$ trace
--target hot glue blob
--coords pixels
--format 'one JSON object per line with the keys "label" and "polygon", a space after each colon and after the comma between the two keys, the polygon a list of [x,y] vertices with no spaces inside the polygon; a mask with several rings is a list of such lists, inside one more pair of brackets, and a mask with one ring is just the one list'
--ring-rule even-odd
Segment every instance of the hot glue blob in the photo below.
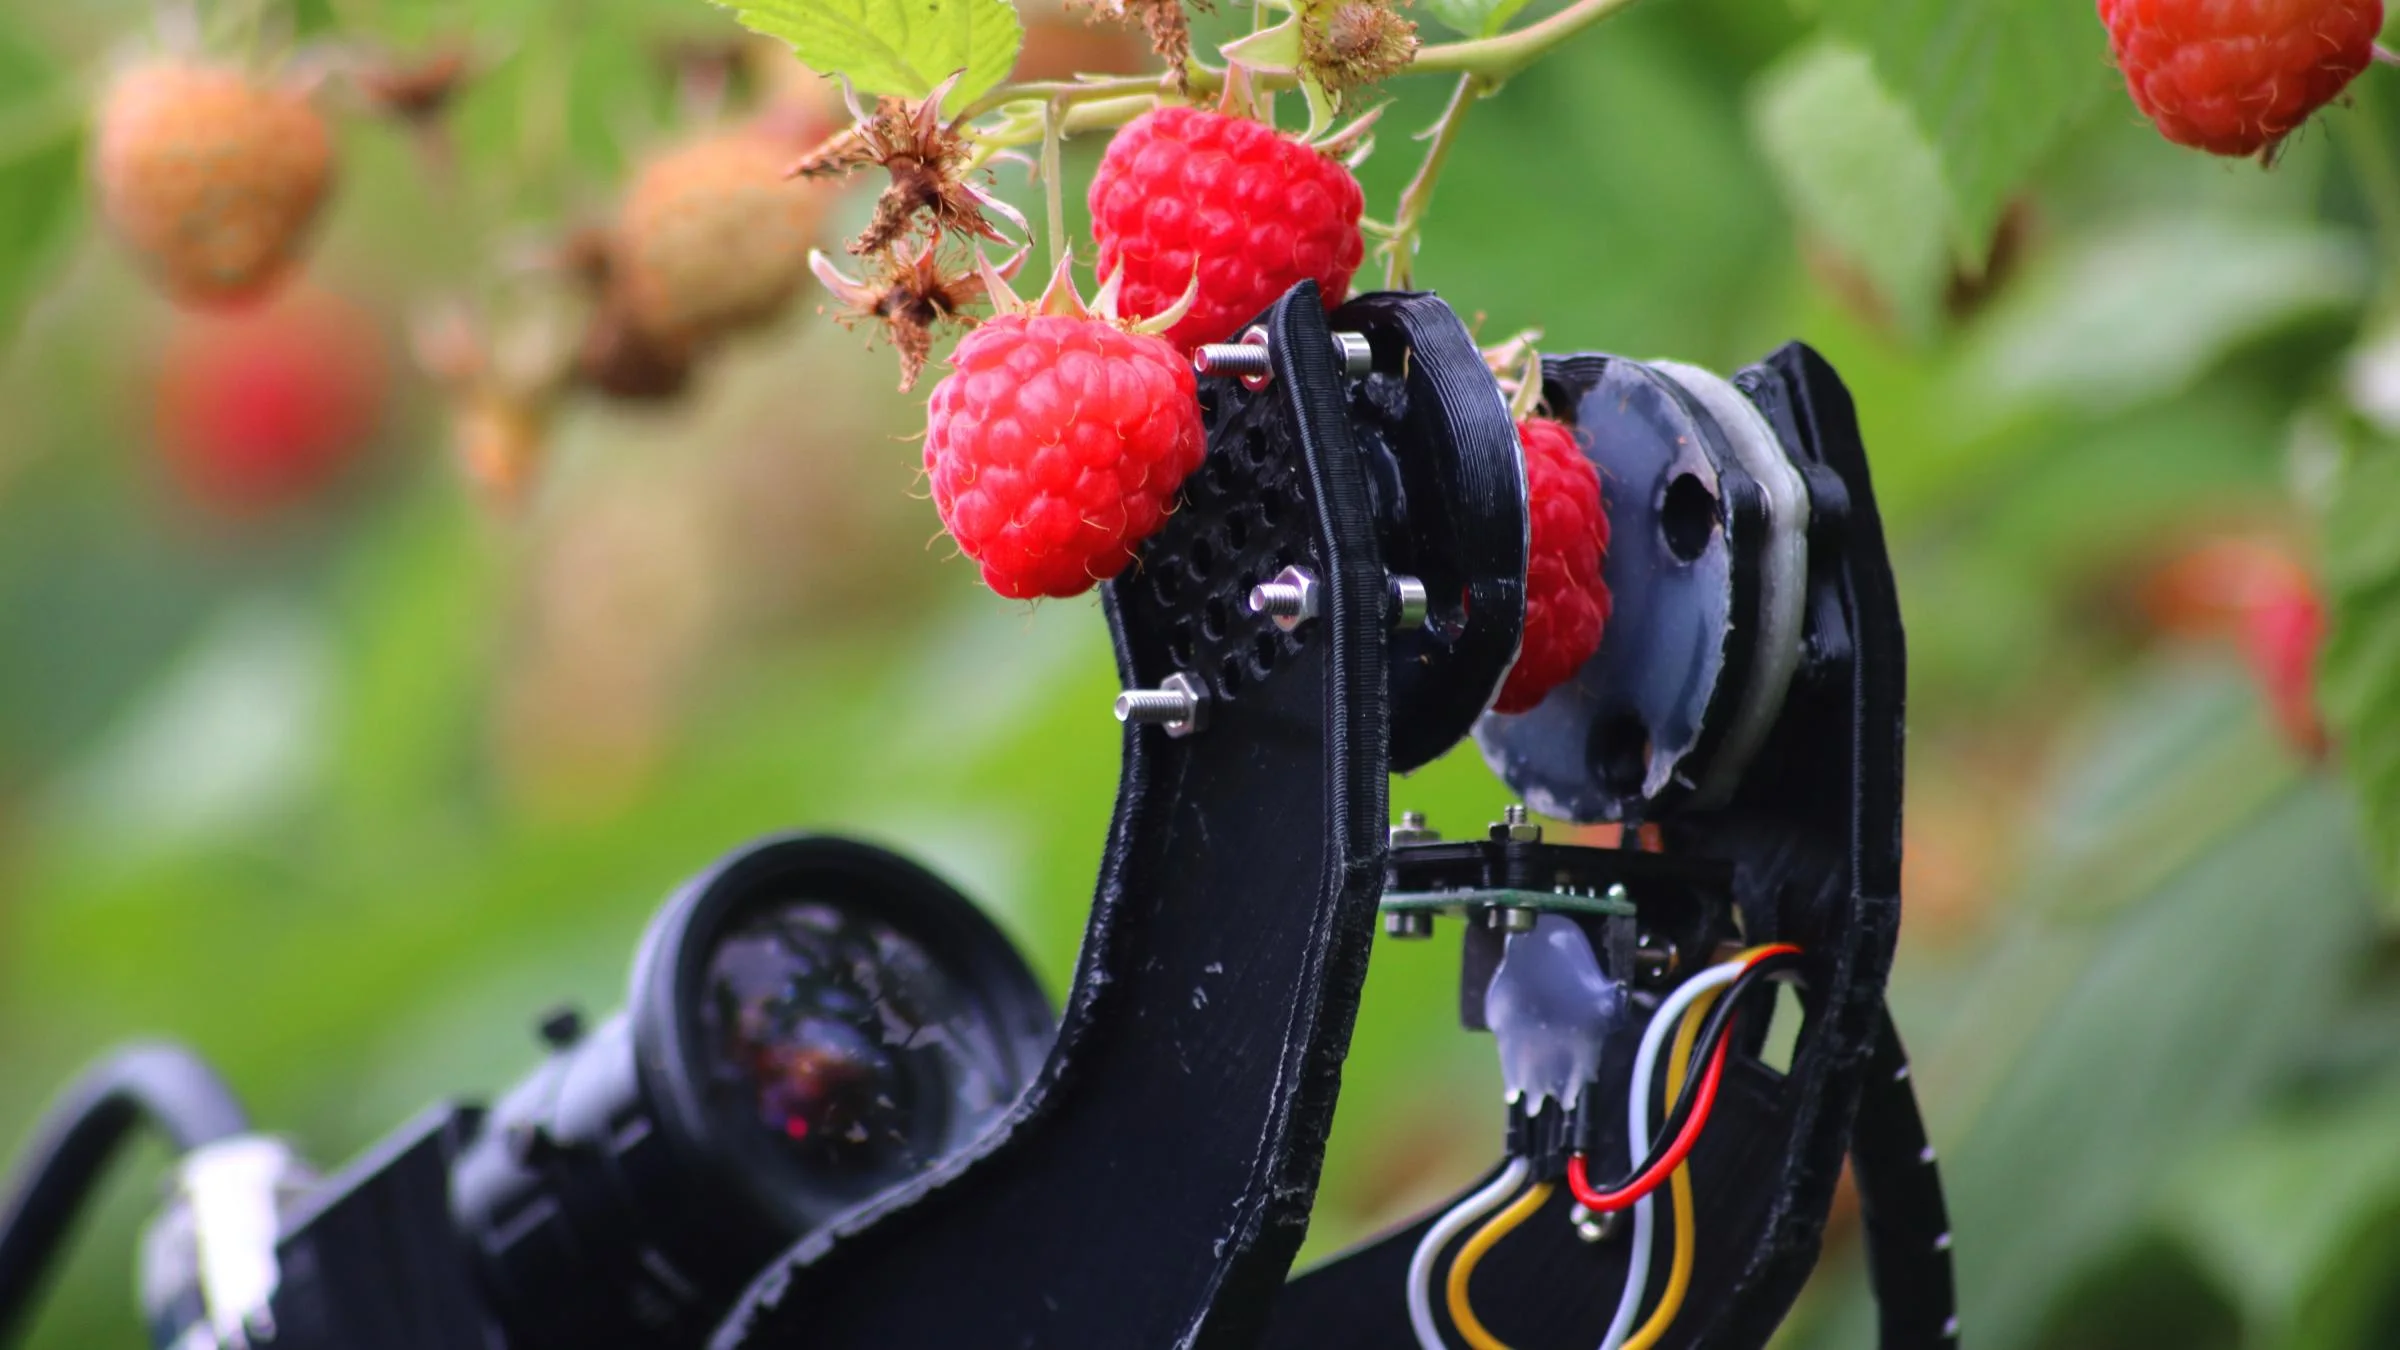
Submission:
{"label": "hot glue blob", "polygon": [[1497,1041],[1508,1101],[1522,1101],[1527,1115],[1538,1115],[1548,1101],[1572,1109],[1585,1085],[1596,1078],[1606,1037],[1629,1015],[1625,989],[1602,972],[1593,948],[1578,925],[1564,916],[1544,913],[1531,931],[1509,935],[1487,990],[1486,1019]]}

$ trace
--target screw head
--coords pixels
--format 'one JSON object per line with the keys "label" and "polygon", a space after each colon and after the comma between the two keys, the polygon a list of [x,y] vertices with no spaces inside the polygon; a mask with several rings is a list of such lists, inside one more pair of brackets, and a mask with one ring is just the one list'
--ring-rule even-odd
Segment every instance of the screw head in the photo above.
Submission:
{"label": "screw head", "polygon": [[1598,1244],[1612,1239],[1623,1227],[1623,1211],[1596,1214],[1579,1204],[1570,1209],[1569,1218],[1579,1238],[1587,1244]]}
{"label": "screw head", "polygon": [[1423,627],[1429,613],[1429,596],[1424,584],[1417,576],[1393,575],[1388,579],[1389,610],[1393,628],[1403,631],[1413,631]]}
{"label": "screw head", "polygon": [[1495,906],[1486,910],[1486,927],[1509,933],[1523,933],[1532,931],[1538,925],[1539,913],[1531,908],[1516,906]]}
{"label": "screw head", "polygon": [[1530,821],[1527,810],[1522,804],[1510,804],[1504,810],[1502,821],[1491,825],[1490,836],[1494,841],[1536,843],[1542,840],[1542,826]]}

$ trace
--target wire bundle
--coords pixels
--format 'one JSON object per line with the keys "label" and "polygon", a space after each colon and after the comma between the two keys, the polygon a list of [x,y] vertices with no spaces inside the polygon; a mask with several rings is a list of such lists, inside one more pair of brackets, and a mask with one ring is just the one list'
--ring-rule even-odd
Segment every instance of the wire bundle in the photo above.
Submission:
{"label": "wire bundle", "polygon": [[[1797,965],[1798,947],[1781,944],[1755,948],[1689,979],[1668,996],[1646,1028],[1634,1064],[1627,1107],[1629,1170],[1623,1180],[1606,1187],[1593,1186],[1584,1155],[1570,1157],[1566,1182],[1581,1206],[1598,1214],[1633,1208],[1634,1226],[1626,1285],[1600,1350],[1651,1350],[1673,1323],[1689,1287],[1696,1249],[1694,1203],[1686,1160],[1713,1112],[1730,1044],[1729,1032],[1742,997],[1762,982]],[[1412,1256],[1407,1289],[1408,1313],[1420,1350],[1447,1350],[1430,1300],[1434,1270],[1444,1249],[1471,1225],[1485,1221],[1456,1256],[1445,1282],[1445,1300],[1453,1323],[1472,1350],[1510,1350],[1474,1315],[1468,1290],[1474,1269],[1493,1247],[1545,1205],[1555,1190],[1548,1181],[1526,1188],[1531,1164],[1517,1157],[1488,1185],[1468,1197],[1429,1228]],[[1647,1293],[1656,1222],[1652,1195],[1667,1184],[1674,1211],[1674,1244],[1669,1277],[1656,1309],[1637,1331],[1632,1327]],[[1650,1087],[1670,1031],[1674,1037],[1663,1095],[1670,1108],[1655,1135],[1650,1127]],[[1696,1077],[1692,1065],[1707,1065]]]}

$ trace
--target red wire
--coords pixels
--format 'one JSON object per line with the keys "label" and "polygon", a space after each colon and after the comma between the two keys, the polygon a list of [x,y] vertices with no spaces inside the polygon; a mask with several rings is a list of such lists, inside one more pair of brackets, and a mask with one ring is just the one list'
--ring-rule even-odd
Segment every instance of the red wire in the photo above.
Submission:
{"label": "red wire", "polygon": [[1594,1213],[1614,1212],[1629,1207],[1665,1183],[1694,1147],[1712,1112],[1732,1036],[1729,1023],[1725,1037],[1721,1038],[1701,1081],[1689,1115],[1670,1148],[1653,1167],[1614,1192],[1600,1192],[1591,1186],[1583,1154],[1573,1154],[1567,1164],[1567,1180],[1577,1202]]}
{"label": "red wire", "polygon": [[[1633,1205],[1665,1183],[1688,1156],[1700,1136],[1713,1109],[1731,1039],[1730,1021],[1699,1084],[1692,1108],[1671,1147],[1650,1170],[1630,1180],[1624,1187],[1612,1192],[1600,1192],[1591,1185],[1584,1156],[1580,1153],[1569,1156],[1566,1179],[1575,1198],[1586,1209],[1597,1213],[1618,1211]],[[1791,943],[1777,943],[1751,950],[1744,961],[1745,969],[1770,956],[1783,953],[1799,954],[1801,948]]]}

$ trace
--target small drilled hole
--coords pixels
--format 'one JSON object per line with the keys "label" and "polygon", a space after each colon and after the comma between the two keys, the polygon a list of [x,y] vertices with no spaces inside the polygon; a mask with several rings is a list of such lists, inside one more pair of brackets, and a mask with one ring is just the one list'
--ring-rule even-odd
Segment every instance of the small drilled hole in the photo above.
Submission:
{"label": "small drilled hole", "polygon": [[1676,558],[1685,562],[1696,560],[1706,549],[1716,526],[1716,499],[1697,475],[1683,474],[1669,483],[1660,511],[1660,526],[1668,548]]}
{"label": "small drilled hole", "polygon": [[1267,459],[1266,439],[1263,430],[1253,427],[1245,433],[1241,439],[1242,457],[1244,463],[1249,466],[1255,468],[1263,464]]}
{"label": "small drilled hole", "polygon": [[1241,659],[1237,654],[1228,653],[1223,659],[1220,665],[1220,680],[1223,691],[1229,698],[1241,688],[1244,677]]}
{"label": "small drilled hole", "polygon": [[1169,640],[1169,654],[1177,668],[1188,668],[1193,664],[1194,645],[1191,621],[1187,618],[1179,622]]}
{"label": "small drilled hole", "polygon": [[1201,623],[1201,633],[1208,640],[1214,642],[1222,639],[1225,633],[1229,609],[1223,596],[1213,596],[1205,603]]}
{"label": "small drilled hole", "polygon": [[1152,573],[1154,593],[1162,605],[1172,606],[1178,601],[1183,585],[1172,564],[1172,560],[1165,560],[1163,564],[1157,567]]}
{"label": "small drilled hole", "polygon": [[1196,576],[1206,577],[1216,565],[1216,548],[1207,536],[1194,537],[1189,546],[1188,555],[1190,569]]}
{"label": "small drilled hole", "polygon": [[1268,493],[1261,496],[1256,503],[1257,514],[1263,525],[1272,528],[1280,522],[1284,504],[1279,494]]}
{"label": "small drilled hole", "polygon": [[1226,545],[1229,549],[1237,551],[1245,547],[1248,539],[1248,524],[1240,514],[1228,516],[1223,525],[1223,534]]}
{"label": "small drilled hole", "polygon": [[1281,645],[1278,632],[1261,632],[1253,640],[1253,670],[1262,679],[1271,671],[1280,655]]}
{"label": "small drilled hole", "polygon": [[1650,752],[1650,738],[1645,724],[1637,714],[1625,712],[1601,721],[1593,727],[1587,747],[1588,759],[1609,791],[1620,796],[1640,792],[1644,784]]}

